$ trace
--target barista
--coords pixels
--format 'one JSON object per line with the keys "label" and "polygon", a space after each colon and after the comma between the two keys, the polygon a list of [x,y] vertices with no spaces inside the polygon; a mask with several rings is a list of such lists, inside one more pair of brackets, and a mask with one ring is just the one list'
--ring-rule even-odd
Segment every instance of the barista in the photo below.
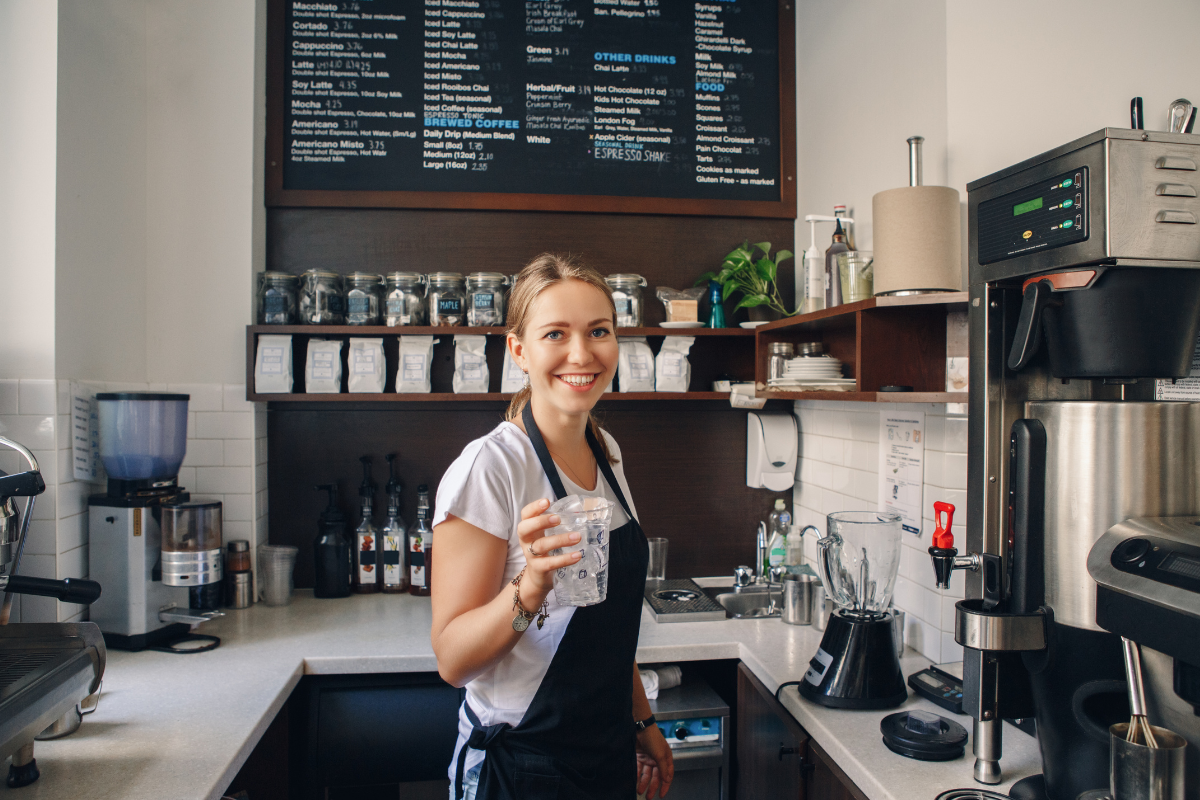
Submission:
{"label": "barista", "polygon": [[[612,293],[600,275],[567,258],[546,254],[529,263],[515,281],[509,308],[508,352],[528,376],[528,385],[514,396],[505,423],[468,445],[440,482],[434,520],[439,552],[456,554],[434,561],[432,642],[442,677],[468,691],[460,715],[455,759],[450,767],[453,797],[498,800],[544,796],[630,800],[637,792],[664,797],[674,776],[671,752],[652,717],[634,662],[649,549],[631,503],[616,442],[595,423],[590,412],[613,378],[618,354]],[[573,494],[603,496],[616,504],[610,536],[607,598],[599,604],[578,608],[559,605],[552,590],[552,573],[579,560],[580,553],[552,556],[550,550],[578,542],[579,533],[544,536],[560,519],[545,513],[553,499]]]}

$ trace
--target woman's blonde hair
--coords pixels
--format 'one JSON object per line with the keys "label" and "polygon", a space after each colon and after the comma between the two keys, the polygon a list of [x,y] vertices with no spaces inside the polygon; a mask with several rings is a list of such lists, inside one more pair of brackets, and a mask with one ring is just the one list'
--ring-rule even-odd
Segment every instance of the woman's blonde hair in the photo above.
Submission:
{"label": "woman's blonde hair", "polygon": [[[603,293],[612,312],[615,331],[616,312],[611,289],[602,276],[570,255],[543,253],[535,258],[523,268],[514,280],[508,303],[508,332],[519,338],[523,337],[530,312],[535,300],[547,289],[564,281],[577,280],[595,287]],[[513,396],[506,414],[507,421],[514,421],[519,418],[532,393],[531,387],[528,383]],[[594,413],[589,413],[588,426],[599,443],[605,457],[611,465],[618,462],[610,452],[605,438],[602,434]]]}

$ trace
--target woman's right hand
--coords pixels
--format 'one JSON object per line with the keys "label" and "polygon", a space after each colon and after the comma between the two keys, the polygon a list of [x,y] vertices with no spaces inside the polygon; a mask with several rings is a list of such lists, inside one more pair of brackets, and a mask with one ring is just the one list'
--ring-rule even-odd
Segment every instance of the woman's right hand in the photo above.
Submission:
{"label": "woman's right hand", "polygon": [[556,570],[577,563],[582,557],[582,550],[556,556],[545,555],[551,550],[579,543],[581,536],[579,532],[575,532],[546,536],[545,531],[558,525],[561,521],[559,515],[548,515],[544,513],[550,506],[550,500],[542,499],[529,504],[522,509],[518,533],[527,564],[520,588],[523,602],[527,610],[535,610],[543,601],[553,587],[553,574]]}

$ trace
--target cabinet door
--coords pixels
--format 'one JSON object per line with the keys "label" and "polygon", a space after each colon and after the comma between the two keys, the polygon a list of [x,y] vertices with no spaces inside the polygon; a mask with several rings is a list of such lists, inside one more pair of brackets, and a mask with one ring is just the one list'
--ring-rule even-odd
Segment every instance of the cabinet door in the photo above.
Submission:
{"label": "cabinet door", "polygon": [[802,767],[808,736],[745,666],[739,664],[738,681],[737,754],[736,797],[740,800],[756,800],[760,798],[775,800],[805,800]]}
{"label": "cabinet door", "polygon": [[807,800],[866,800],[865,796],[818,744],[810,739],[807,743],[807,763],[811,765],[807,779]]}

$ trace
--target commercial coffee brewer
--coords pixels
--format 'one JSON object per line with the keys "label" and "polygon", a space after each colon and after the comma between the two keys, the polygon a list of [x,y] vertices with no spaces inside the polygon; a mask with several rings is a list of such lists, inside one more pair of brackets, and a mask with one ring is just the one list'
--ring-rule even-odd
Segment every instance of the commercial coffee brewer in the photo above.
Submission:
{"label": "commercial coffee brewer", "polygon": [[[1152,707],[1182,709],[1171,721],[1176,731],[1196,744],[1200,735],[1196,678],[1199,560],[1176,562],[1180,571],[1136,607],[1142,622],[1130,624],[1130,612],[1106,613],[1123,589],[1099,587],[1088,565],[1120,551],[1131,565],[1129,539],[1200,553],[1200,528],[1189,524],[1200,511],[1200,404],[1155,400],[1156,380],[1188,376],[1200,326],[1200,136],[1133,130],[1105,129],[968,184],[970,378],[967,546],[964,550],[930,548],[938,583],[947,586],[953,569],[968,569],[967,599],[957,604],[956,639],[964,648],[964,710],[972,716],[976,780],[989,785],[1002,781],[1002,719],[1035,717],[1044,772],[1015,784],[1011,796],[1074,800],[1083,792],[1109,787],[1109,725],[1130,719],[1120,634],[1138,640],[1145,631],[1192,630],[1189,650],[1163,636],[1144,639]],[[1122,524],[1138,530],[1113,534]]]}
{"label": "commercial coffee brewer", "polygon": [[89,576],[105,587],[102,597],[91,606],[90,619],[99,625],[109,648],[139,650],[149,647],[187,652],[215,648],[218,638],[191,633],[192,628],[217,616],[222,574],[221,551],[221,504],[217,501],[193,500],[177,479],[186,450],[188,395],[134,392],[97,394],[101,459],[108,477],[106,493],[89,496]]}

